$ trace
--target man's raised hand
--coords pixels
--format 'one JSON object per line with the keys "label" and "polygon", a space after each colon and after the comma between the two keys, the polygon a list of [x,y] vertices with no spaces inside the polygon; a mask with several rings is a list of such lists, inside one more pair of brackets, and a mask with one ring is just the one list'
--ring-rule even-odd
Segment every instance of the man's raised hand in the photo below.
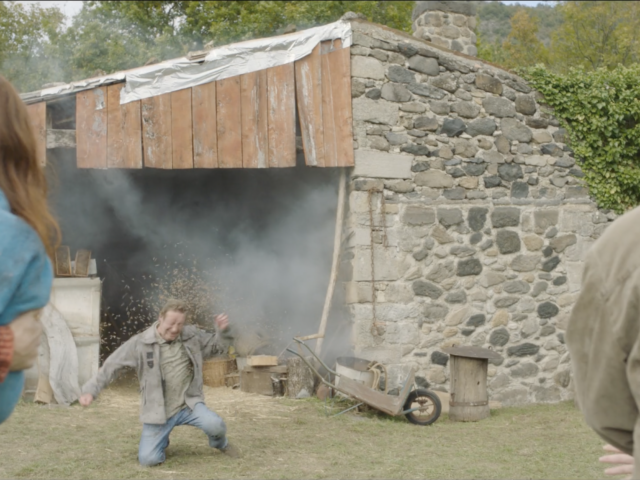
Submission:
{"label": "man's raised hand", "polygon": [[229,325],[228,315],[224,314],[216,315],[215,320],[217,326],[220,331],[223,331],[227,329]]}

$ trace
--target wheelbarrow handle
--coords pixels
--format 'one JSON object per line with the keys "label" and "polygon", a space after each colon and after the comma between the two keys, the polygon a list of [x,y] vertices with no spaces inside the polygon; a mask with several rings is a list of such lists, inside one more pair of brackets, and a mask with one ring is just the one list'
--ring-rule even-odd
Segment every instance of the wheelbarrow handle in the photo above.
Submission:
{"label": "wheelbarrow handle", "polygon": [[[292,339],[297,342],[300,345],[304,346],[313,356],[326,370],[335,375],[340,375],[324,363],[315,353],[301,338],[295,337]],[[302,356],[296,353],[299,357],[304,359]]]}
{"label": "wheelbarrow handle", "polygon": [[313,372],[320,380],[323,383],[329,387],[336,390],[336,386],[333,384],[324,379],[322,376],[312,364],[305,358],[297,352],[288,348],[286,350],[291,353],[299,357]]}

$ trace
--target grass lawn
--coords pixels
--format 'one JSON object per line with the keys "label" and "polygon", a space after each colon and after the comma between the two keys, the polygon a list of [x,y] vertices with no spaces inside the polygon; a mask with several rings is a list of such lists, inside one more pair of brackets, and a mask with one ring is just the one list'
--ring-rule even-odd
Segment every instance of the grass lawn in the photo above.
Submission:
{"label": "grass lawn", "polygon": [[586,426],[573,403],[493,410],[491,418],[475,423],[450,422],[445,414],[431,427],[413,426],[402,417],[393,418],[380,414],[349,413],[335,418],[325,418],[323,403],[316,399],[294,400],[258,396],[224,388],[214,389],[205,387],[207,405],[221,415],[227,423],[230,439],[243,450],[243,459],[231,459],[209,448],[204,433],[192,427],[179,427],[173,431],[166,462],[159,467],[147,468],[137,465],[137,450],[141,426],[138,419],[138,394],[135,388],[120,385],[105,390],[97,402],[88,409],[44,406],[28,403],[19,405],[11,418],[0,427],[0,478],[110,479],[131,478],[289,478],[300,479],[323,478],[367,479],[372,478],[473,479],[603,479],[603,468],[598,462],[603,442]]}

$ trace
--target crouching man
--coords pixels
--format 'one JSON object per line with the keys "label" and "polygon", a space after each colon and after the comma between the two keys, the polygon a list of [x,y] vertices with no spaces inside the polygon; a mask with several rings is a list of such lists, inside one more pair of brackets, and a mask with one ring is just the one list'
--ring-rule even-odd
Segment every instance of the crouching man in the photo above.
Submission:
{"label": "crouching man", "polygon": [[165,461],[165,450],[169,444],[169,435],[174,427],[182,425],[196,426],[207,434],[210,446],[232,457],[239,457],[239,450],[227,441],[225,423],[217,414],[207,408],[204,402],[202,369],[203,359],[225,352],[224,344],[233,339],[227,315],[216,316],[217,334],[211,334],[185,323],[188,313],[187,305],[183,301],[172,299],[167,302],[160,312],[158,321],[146,330],[132,337],[109,356],[96,375],[83,386],[79,403],[85,407],[90,405],[102,389],[106,387],[122,367],[132,367],[136,369],[141,389],[141,419],[143,426],[138,455],[139,463],[148,466],[157,465]]}

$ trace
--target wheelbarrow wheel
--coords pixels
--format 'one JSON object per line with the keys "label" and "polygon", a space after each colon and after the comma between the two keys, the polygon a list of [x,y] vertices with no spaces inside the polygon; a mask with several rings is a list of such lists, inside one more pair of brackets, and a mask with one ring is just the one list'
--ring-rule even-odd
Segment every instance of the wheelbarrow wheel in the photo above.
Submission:
{"label": "wheelbarrow wheel", "polygon": [[416,425],[426,426],[434,423],[440,416],[442,408],[439,397],[434,393],[425,389],[419,389],[411,391],[404,405],[404,410],[408,410],[414,408],[420,408],[404,415],[408,421]]}

